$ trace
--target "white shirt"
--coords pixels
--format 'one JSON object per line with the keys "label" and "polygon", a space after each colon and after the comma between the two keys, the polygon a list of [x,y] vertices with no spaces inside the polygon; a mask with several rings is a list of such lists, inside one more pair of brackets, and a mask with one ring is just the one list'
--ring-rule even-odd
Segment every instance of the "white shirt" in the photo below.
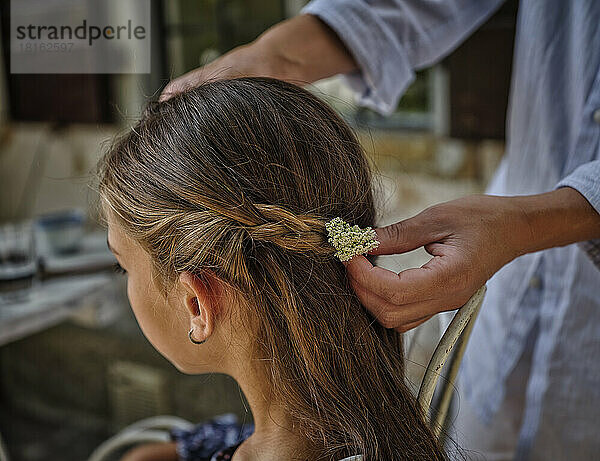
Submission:
{"label": "white shirt", "polygon": [[[487,294],[467,348],[460,375],[460,388],[484,421],[490,419],[502,401],[507,377],[521,355],[528,334],[536,321],[539,325],[516,459],[595,459],[600,451],[597,417],[600,411],[600,301],[600,241],[595,240],[525,255],[509,263],[489,280]],[[507,118],[506,155],[487,192],[496,195],[522,195],[542,193],[565,185],[578,190],[600,213],[600,0],[521,0],[518,15],[510,99]],[[501,0],[313,0],[301,12],[317,15],[334,29],[354,56],[361,70],[344,76],[356,91],[362,104],[385,114],[394,110],[401,95],[414,78],[414,70],[430,65],[445,56],[500,6]]]}

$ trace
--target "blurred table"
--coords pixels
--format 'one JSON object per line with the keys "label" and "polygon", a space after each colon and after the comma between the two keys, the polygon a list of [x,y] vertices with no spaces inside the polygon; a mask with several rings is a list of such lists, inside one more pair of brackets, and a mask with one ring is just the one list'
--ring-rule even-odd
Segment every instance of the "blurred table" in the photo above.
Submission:
{"label": "blurred table", "polygon": [[0,346],[51,327],[76,315],[84,308],[98,305],[100,300],[108,303],[117,302],[115,293],[120,276],[109,269],[115,261],[114,257],[106,247],[106,231],[100,231],[85,235],[79,253],[62,256],[42,256],[41,270],[26,300],[0,304]]}
{"label": "blurred table", "polygon": [[27,301],[0,305],[0,346],[51,327],[69,318],[78,310],[88,305],[85,301],[86,298],[114,283],[114,277],[109,273],[97,273],[53,278],[45,281],[33,289]]}

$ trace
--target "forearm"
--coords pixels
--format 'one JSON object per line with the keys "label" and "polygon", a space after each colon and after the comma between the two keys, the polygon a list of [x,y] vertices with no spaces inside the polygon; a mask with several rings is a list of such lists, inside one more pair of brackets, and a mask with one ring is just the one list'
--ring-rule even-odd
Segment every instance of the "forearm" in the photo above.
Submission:
{"label": "forearm", "polygon": [[522,213],[521,225],[514,227],[517,251],[522,254],[593,239],[600,238],[600,215],[580,192],[570,187],[562,187],[550,192],[535,195],[511,197],[511,200]]}
{"label": "forearm", "polygon": [[277,24],[266,31],[250,44],[239,46],[205,66],[191,71],[168,83],[159,98],[161,102],[178,93],[197,86],[212,79],[222,79],[249,76],[259,76],[276,78],[300,85],[305,84],[340,73],[349,72],[357,68],[353,58],[334,32],[319,19],[312,15],[304,14]]}
{"label": "forearm", "polygon": [[251,53],[264,60],[266,68],[263,75],[290,81],[309,83],[341,73],[351,72],[357,68],[356,62],[339,37],[325,24],[315,16],[308,14],[303,14],[284,21],[277,24],[266,31],[248,46]]}

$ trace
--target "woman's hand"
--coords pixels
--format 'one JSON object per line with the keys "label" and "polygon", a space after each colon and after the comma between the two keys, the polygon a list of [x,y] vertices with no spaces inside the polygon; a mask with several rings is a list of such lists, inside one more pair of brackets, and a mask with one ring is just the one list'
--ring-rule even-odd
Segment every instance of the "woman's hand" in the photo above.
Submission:
{"label": "woman's hand", "polygon": [[274,56],[261,46],[249,45],[243,45],[236,48],[206,65],[186,73],[168,83],[161,94],[159,100],[163,101],[175,95],[188,89],[196,87],[206,81],[214,79],[223,79],[247,76],[260,75],[267,76],[273,74],[270,63],[274,61]]}
{"label": "woman's hand", "polygon": [[278,23],[266,31],[253,42],[236,48],[203,67],[195,69],[171,81],[164,89],[159,99],[163,101],[178,93],[197,86],[208,80],[232,78],[246,76],[262,76],[276,78],[302,85],[340,73],[349,72],[356,69],[356,62],[334,31],[314,15],[304,14]]}
{"label": "woman's hand", "polygon": [[600,216],[580,193],[569,187],[538,195],[511,197],[475,195],[432,206],[412,218],[384,227],[375,229],[381,245],[368,254],[397,254],[413,250],[422,246],[434,257],[422,267],[405,270],[398,273],[374,266],[362,255],[356,256],[345,264],[352,285],[362,302],[384,326],[404,332],[421,324],[437,313],[461,307],[497,270],[519,255],[552,247],[600,237]]}

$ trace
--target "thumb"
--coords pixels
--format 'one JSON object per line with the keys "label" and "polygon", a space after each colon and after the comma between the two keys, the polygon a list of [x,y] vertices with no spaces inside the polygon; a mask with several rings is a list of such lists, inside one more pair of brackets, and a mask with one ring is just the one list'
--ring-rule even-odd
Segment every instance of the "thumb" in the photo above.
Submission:
{"label": "thumb", "polygon": [[403,253],[411,251],[433,242],[442,237],[432,224],[422,213],[413,217],[387,226],[374,229],[377,235],[377,240],[381,243],[378,247],[368,252],[368,254],[375,255],[387,255]]}
{"label": "thumb", "polygon": [[189,82],[183,78],[185,77],[180,77],[168,83],[164,89],[159,97],[159,102],[162,102],[192,87]]}

